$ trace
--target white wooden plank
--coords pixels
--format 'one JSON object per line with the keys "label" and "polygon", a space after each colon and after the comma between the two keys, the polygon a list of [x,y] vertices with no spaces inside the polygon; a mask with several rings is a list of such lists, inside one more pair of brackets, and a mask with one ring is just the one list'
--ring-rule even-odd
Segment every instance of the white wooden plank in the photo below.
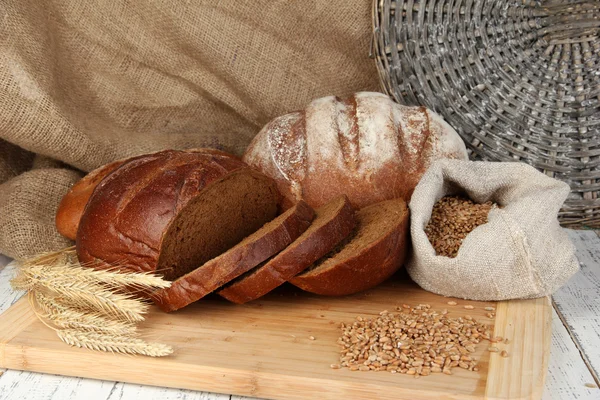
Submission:
{"label": "white wooden plank", "polygon": [[97,400],[106,400],[115,384],[111,382],[87,379],[78,379],[59,376],[18,371],[11,370],[7,370],[0,379],[0,400],[13,400],[17,399],[38,400],[53,400],[76,399]]}
{"label": "white wooden plank", "polygon": [[2,254],[0,254],[0,270],[6,265],[12,261],[12,259]]}
{"label": "white wooden plank", "polygon": [[10,285],[10,280],[14,277],[15,271],[15,263],[10,263],[5,266],[0,268],[0,314],[10,307],[13,304],[23,295],[23,292],[14,291]]}
{"label": "white wooden plank", "polygon": [[154,387],[121,383],[117,383],[106,400],[230,400],[231,396],[227,395],[196,391]]}
{"label": "white wooden plank", "polygon": [[587,363],[597,383],[599,383],[600,371],[600,238],[592,231],[577,231],[569,230],[569,236],[577,248],[577,255],[581,265],[581,270],[564,286],[555,293],[553,297],[556,309],[573,339],[577,347],[583,354],[584,359]]}
{"label": "white wooden plank", "polygon": [[552,328],[552,339],[551,350],[548,373],[546,380],[545,389],[542,400],[591,400],[600,398],[600,389],[587,388],[586,384],[591,385],[595,385],[593,377],[581,357],[579,352],[555,310],[553,311]]}

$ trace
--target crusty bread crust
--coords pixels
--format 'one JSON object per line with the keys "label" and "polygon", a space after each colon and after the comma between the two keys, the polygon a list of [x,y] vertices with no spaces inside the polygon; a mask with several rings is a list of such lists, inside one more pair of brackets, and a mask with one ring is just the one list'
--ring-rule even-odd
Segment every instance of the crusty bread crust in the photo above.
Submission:
{"label": "crusty bread crust", "polygon": [[316,211],[316,218],[308,229],[295,241],[267,262],[225,286],[218,294],[234,303],[241,304],[257,299],[294,277],[327,253],[352,232],[356,224],[354,210],[345,194],[333,200]]}
{"label": "crusty bread crust", "polygon": [[[67,194],[62,198],[57,210],[55,218],[55,224],[59,233],[71,240],[76,240],[77,229],[87,203],[97,185],[107,176],[123,164],[135,158],[134,157],[118,160],[95,169],[89,173],[71,187]],[[216,149],[206,148],[187,149],[187,152],[195,152],[222,155],[238,159],[236,157]]]}
{"label": "crusty bread crust", "polygon": [[[326,256],[327,260],[321,265],[306,271],[288,281],[306,291],[323,295],[338,296],[351,294],[372,288],[388,278],[401,267],[405,259],[408,243],[409,211],[403,199],[395,199],[386,201],[369,206],[357,212],[356,216],[358,220],[357,235],[340,249]],[[361,237],[361,232],[368,228],[365,223],[367,215],[370,224],[374,224],[374,228],[385,225],[388,229],[381,227],[376,239]],[[357,251],[346,251],[354,247],[358,247]],[[376,213],[376,218],[371,217]],[[376,233],[380,229],[374,229]],[[369,241],[360,243],[365,240]]]}
{"label": "crusty bread crust", "polygon": [[[92,263],[98,267],[109,266],[116,264],[126,266],[132,270],[143,272],[156,272],[164,234],[170,222],[189,201],[199,195],[204,189],[232,172],[243,169],[253,174],[263,175],[250,169],[240,160],[221,152],[207,152],[167,150],[161,152],[135,157],[129,160],[103,179],[96,187],[86,206],[80,222],[76,240],[77,253],[81,263]],[[269,181],[266,185],[271,185],[270,178],[258,177],[264,181]],[[275,216],[270,215],[263,223]]]}
{"label": "crusty bread crust", "polygon": [[55,224],[59,233],[69,239],[75,240],[79,223],[85,207],[94,189],[102,179],[125,162],[125,160],[119,160],[100,167],[92,171],[72,186],[65,196],[62,199],[58,207],[55,219]]}
{"label": "crusty bread crust", "polygon": [[264,127],[253,140],[242,157],[245,162],[275,179],[284,198],[283,207],[287,207],[302,199],[316,209],[341,194],[346,194],[356,209],[388,199],[402,198],[408,201],[420,178],[433,161],[440,158],[468,159],[465,145],[459,135],[435,113],[423,107],[407,107],[393,102],[389,97],[379,93],[362,92],[345,99],[326,97],[312,101],[305,110],[284,115],[273,120]]}

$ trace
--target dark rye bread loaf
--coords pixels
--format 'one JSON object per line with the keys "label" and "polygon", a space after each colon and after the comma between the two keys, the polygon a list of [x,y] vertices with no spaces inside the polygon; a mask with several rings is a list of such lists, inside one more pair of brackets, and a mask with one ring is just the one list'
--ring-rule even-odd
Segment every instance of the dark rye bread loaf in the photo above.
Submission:
{"label": "dark rye bread loaf", "polygon": [[[102,180],[106,176],[126,162],[130,161],[134,157],[126,159],[118,160],[100,167],[90,172],[80,180],[74,184],[61,200],[55,218],[55,224],[59,233],[71,240],[76,240],[76,235],[79,223],[85,207],[91,195],[96,187]],[[185,152],[196,152],[209,153],[237,159],[236,157],[216,149],[206,148],[189,149]]]}
{"label": "dark rye bread loaf", "polygon": [[318,294],[335,296],[351,294],[374,287],[389,277],[402,266],[405,258],[408,238],[408,222],[409,212],[405,201],[401,199],[395,199],[377,203],[359,210],[356,214],[358,225],[354,232],[333,250],[304,272],[288,281],[306,291]]}
{"label": "dark rye bread loaf", "polygon": [[286,248],[269,260],[234,280],[221,289],[218,294],[234,303],[241,304],[257,299],[294,277],[327,253],[352,232],[356,225],[356,220],[354,216],[354,211],[347,197],[343,195],[331,201],[316,211],[316,217],[311,225],[302,235]]}
{"label": "dark rye bread loaf", "polygon": [[168,312],[177,310],[198,300],[249,270],[255,267],[270,257],[284,249],[304,232],[310,225],[315,215],[314,210],[303,201],[299,201],[296,205],[279,216],[226,252],[212,259],[201,266],[174,281],[169,288],[156,291],[152,295],[154,302],[162,309]]}
{"label": "dark rye bread loaf", "polygon": [[90,198],[80,221],[76,242],[78,257],[82,263],[92,263],[95,267],[104,268],[117,264],[135,271],[162,273],[167,280],[176,279],[228,249],[275,217],[280,196],[273,181],[265,175],[250,168],[240,160],[221,152],[176,151],[168,150],[131,159],[112,172],[100,182]]}

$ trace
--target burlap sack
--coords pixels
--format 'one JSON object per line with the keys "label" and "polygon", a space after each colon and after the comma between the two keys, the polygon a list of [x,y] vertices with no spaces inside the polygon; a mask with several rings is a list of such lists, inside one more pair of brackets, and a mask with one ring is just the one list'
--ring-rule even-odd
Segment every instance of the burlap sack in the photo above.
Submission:
{"label": "burlap sack", "polygon": [[[546,176],[532,167],[522,163],[498,163],[449,160],[439,160],[428,169],[417,186],[410,202],[411,220],[412,254],[407,265],[408,273],[422,288],[441,295],[476,300],[498,300],[539,297],[551,294],[569,279],[579,268],[574,247],[567,234],[559,225],[556,215],[571,190],[567,184]],[[437,256],[424,231],[435,203],[444,196],[463,193],[476,202],[482,203],[491,200],[501,206],[490,211],[487,223],[476,228],[466,236],[460,247],[456,258]]]}
{"label": "burlap sack", "polygon": [[[215,147],[240,155],[252,138],[266,122],[278,115],[302,108],[312,99],[327,95],[345,96],[356,91],[379,89],[375,62],[368,57],[371,35],[371,0],[272,1],[268,0],[201,0],[189,2],[149,0],[126,2],[107,0],[90,1],[80,0],[4,0],[0,5],[0,182],[0,252],[19,259],[65,245],[52,225],[57,203],[68,188],[80,175],[69,169],[87,171],[116,159],[166,148]],[[31,171],[35,153],[63,163]]]}

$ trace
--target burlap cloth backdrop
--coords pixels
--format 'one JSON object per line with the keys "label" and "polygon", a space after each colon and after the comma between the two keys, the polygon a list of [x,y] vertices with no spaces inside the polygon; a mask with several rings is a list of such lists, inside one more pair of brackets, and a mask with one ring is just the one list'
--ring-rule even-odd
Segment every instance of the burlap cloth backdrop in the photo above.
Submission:
{"label": "burlap cloth backdrop", "polygon": [[320,0],[316,1],[230,0],[169,1],[143,0],[128,2],[109,0],[5,0],[0,2],[0,227],[0,252],[18,259],[43,251],[57,249],[71,244],[56,233],[53,219],[59,199],[83,173],[112,160],[165,148],[216,147],[240,155],[258,130],[273,117],[303,107],[313,98],[332,94],[342,96],[361,90],[379,90],[376,66],[368,57],[371,34],[371,0]]}

